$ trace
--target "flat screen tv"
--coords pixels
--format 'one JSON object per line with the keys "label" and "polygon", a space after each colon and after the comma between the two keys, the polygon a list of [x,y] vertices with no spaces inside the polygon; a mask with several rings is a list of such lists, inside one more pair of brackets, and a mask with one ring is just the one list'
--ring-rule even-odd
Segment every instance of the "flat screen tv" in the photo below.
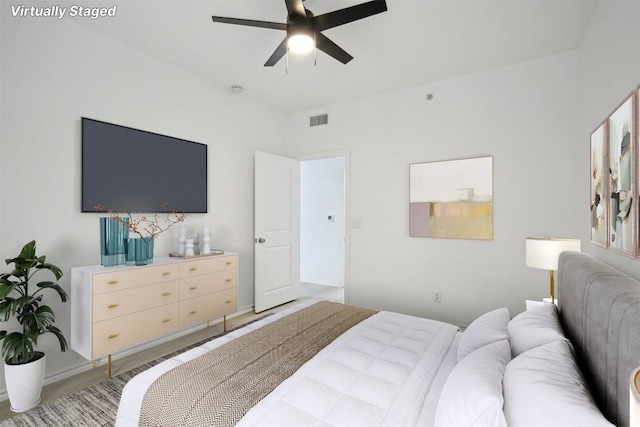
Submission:
{"label": "flat screen tv", "polygon": [[207,190],[208,176],[207,166],[208,162],[207,145],[181,139],[82,117],[82,212],[100,212],[99,205],[119,213],[157,213],[171,211],[177,211],[191,213],[206,213],[208,204]]}

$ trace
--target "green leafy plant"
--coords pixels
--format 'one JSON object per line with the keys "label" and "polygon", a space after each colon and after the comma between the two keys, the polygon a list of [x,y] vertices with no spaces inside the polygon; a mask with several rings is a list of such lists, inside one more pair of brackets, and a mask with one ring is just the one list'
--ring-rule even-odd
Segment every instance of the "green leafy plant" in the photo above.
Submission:
{"label": "green leafy plant", "polygon": [[[58,281],[62,276],[62,271],[56,266],[46,262],[46,256],[36,256],[36,241],[31,241],[23,247],[18,257],[4,260],[7,265],[14,264],[13,272],[0,274],[0,320],[7,322],[14,316],[22,328],[22,332],[8,332],[4,330],[0,330],[0,341],[2,341],[2,356],[6,363],[14,365],[28,363],[37,358],[35,348],[39,336],[46,333],[53,333],[59,340],[61,351],[67,351],[67,343],[60,329],[54,326],[55,316],[53,311],[49,306],[42,304],[43,296],[42,292],[47,289],[56,291],[63,303],[69,299],[66,293],[55,281],[43,281],[33,284],[33,276],[43,270],[47,270],[53,274]],[[17,293],[15,298],[10,296]]]}

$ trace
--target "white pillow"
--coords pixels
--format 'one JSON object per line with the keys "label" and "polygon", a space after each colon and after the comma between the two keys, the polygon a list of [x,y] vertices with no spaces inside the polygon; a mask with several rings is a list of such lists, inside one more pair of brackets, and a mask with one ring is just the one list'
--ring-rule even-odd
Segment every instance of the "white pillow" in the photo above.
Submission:
{"label": "white pillow", "polygon": [[566,339],[559,320],[556,306],[552,304],[546,304],[532,308],[519,314],[512,319],[508,324],[508,333],[512,351],[512,355],[514,358],[528,350],[545,345],[558,340],[566,340]]}
{"label": "white pillow", "polygon": [[504,404],[502,389],[502,383],[505,367],[511,358],[511,350],[507,340],[500,340],[475,350],[456,365],[449,375],[441,393],[435,415],[434,427],[506,427],[506,420],[502,409]]}
{"label": "white pillow", "polygon": [[484,314],[476,319],[468,326],[460,339],[457,355],[458,361],[462,360],[466,355],[479,348],[491,343],[508,338],[507,324],[510,322],[510,314],[507,308],[503,307]]}
{"label": "white pillow", "polygon": [[559,426],[566,427],[589,427],[612,426],[597,408],[587,388],[586,383],[577,365],[571,344],[563,340],[554,342],[530,350],[513,359],[506,367],[503,384],[504,390],[504,411],[509,427]]}

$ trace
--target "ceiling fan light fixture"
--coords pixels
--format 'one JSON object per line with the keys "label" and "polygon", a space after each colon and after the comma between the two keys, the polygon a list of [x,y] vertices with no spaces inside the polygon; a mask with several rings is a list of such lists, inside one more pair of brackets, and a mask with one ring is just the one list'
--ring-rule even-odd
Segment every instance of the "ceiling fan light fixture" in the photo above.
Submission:
{"label": "ceiling fan light fixture", "polygon": [[286,56],[288,61],[289,52],[296,54],[314,51],[317,48],[345,65],[354,58],[321,32],[387,11],[386,0],[372,0],[316,16],[302,4],[306,0],[284,0],[287,11],[286,23],[216,16],[211,16],[214,22],[272,29],[287,32],[285,37],[264,64],[265,67],[272,67],[281,59]]}
{"label": "ceiling fan light fixture", "polygon": [[289,36],[287,41],[287,45],[290,51],[297,54],[305,54],[310,52],[314,49],[315,45],[314,39],[310,35],[303,33],[300,33]]}

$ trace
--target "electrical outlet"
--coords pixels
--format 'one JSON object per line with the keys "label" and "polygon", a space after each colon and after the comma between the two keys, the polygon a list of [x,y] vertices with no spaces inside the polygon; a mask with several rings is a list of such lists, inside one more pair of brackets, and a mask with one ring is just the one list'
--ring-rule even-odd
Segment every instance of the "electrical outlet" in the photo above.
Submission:
{"label": "electrical outlet", "polygon": [[433,302],[438,303],[442,302],[441,301],[441,291],[435,290],[433,292]]}

